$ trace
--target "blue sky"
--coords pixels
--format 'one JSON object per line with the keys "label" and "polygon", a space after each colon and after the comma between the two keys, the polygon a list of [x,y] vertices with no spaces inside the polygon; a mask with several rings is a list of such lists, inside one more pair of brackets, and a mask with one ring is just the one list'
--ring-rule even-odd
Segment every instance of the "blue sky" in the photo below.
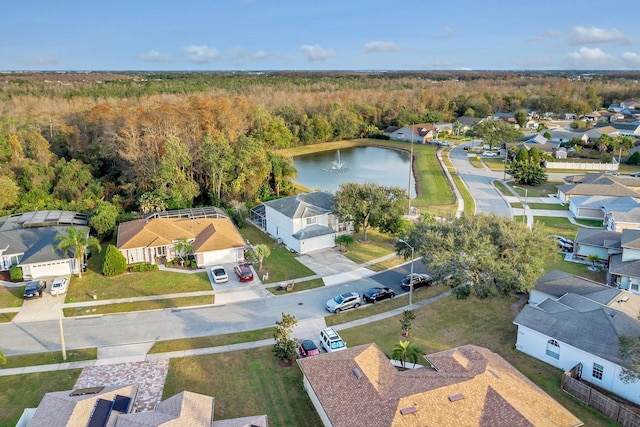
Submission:
{"label": "blue sky", "polygon": [[455,2],[352,0],[189,0],[166,2],[161,0],[59,1],[21,0],[3,8],[0,30],[0,70],[347,70],[453,70],[597,69],[640,70],[640,3],[630,2],[615,4],[595,0],[516,2],[463,0]]}

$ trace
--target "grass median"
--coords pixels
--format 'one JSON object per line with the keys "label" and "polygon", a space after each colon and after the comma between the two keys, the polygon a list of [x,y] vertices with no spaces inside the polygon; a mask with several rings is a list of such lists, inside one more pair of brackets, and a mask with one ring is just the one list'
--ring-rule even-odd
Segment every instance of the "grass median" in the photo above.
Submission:
{"label": "grass median", "polygon": [[260,341],[264,339],[273,338],[275,327],[237,333],[201,337],[162,341],[155,343],[148,353],[153,354],[212,347],[224,346],[246,342]]}
{"label": "grass median", "polygon": [[65,317],[73,317],[87,315],[93,315],[110,314],[137,311],[154,310],[172,308],[208,305],[214,304],[215,300],[215,295],[207,295],[203,296],[185,297],[176,298],[153,300],[133,302],[118,303],[112,304],[71,308],[67,308],[63,309]]}
{"label": "grass median", "polygon": [[2,369],[6,369],[23,367],[75,362],[86,360],[93,360],[97,359],[97,348],[88,348],[86,349],[76,349],[67,351],[67,359],[63,361],[61,351],[41,353],[26,354],[14,356],[7,356],[7,363],[1,366]]}

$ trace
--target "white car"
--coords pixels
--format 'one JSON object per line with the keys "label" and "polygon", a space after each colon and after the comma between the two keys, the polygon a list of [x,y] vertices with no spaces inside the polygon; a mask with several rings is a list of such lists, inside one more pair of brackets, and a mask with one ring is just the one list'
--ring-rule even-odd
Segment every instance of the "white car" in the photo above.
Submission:
{"label": "white car", "polygon": [[321,330],[320,335],[320,341],[323,348],[329,353],[333,352],[347,349],[346,343],[333,328],[326,328]]}
{"label": "white car", "polygon": [[51,291],[51,295],[54,295],[66,293],[68,280],[66,277],[61,277],[54,279],[52,283],[50,293]]}
{"label": "white car", "polygon": [[498,157],[498,154],[494,152],[490,151],[486,151],[482,153],[483,158],[484,157]]}
{"label": "white car", "polygon": [[215,283],[223,283],[228,281],[229,279],[224,267],[220,266],[214,266],[212,267],[211,268],[211,272]]}

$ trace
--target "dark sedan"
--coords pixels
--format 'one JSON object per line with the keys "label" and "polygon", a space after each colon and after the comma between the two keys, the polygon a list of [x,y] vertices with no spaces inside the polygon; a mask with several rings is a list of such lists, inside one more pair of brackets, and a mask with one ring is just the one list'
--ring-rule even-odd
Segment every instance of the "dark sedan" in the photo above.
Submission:
{"label": "dark sedan", "polygon": [[376,303],[376,302],[395,297],[395,291],[389,288],[385,287],[375,287],[370,289],[363,294],[363,298],[366,303]]}
{"label": "dark sedan", "polygon": [[412,275],[410,274],[404,277],[401,281],[401,285],[404,290],[410,290],[411,283],[413,284],[413,288],[416,289],[422,287],[430,286],[433,282],[433,279],[427,274],[421,274],[415,273]]}
{"label": "dark sedan", "polygon": [[27,283],[23,295],[23,299],[29,299],[38,297],[42,297],[46,288],[46,281],[32,281],[32,282]]}

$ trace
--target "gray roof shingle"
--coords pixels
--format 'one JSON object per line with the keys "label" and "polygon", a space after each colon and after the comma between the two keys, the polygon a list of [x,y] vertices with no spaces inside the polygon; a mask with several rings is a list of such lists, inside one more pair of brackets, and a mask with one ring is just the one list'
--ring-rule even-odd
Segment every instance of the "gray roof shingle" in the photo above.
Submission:
{"label": "gray roof shingle", "polygon": [[290,218],[303,218],[316,216],[331,212],[334,197],[331,193],[323,192],[314,192],[290,196],[266,202],[264,204]]}

